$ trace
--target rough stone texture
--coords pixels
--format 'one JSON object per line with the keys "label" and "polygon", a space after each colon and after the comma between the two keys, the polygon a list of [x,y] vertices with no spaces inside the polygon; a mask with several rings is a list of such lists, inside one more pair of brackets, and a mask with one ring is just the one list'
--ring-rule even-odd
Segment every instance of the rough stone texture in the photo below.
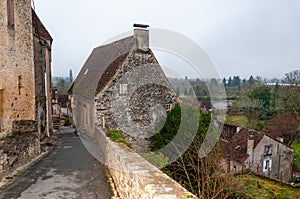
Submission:
{"label": "rough stone texture", "polygon": [[[109,129],[120,129],[124,132],[125,137],[135,150],[141,152],[146,152],[148,144],[144,138],[149,137],[149,132],[151,133],[156,120],[158,120],[165,115],[166,106],[169,105],[174,106],[176,99],[176,94],[170,85],[151,50],[146,50],[148,51],[136,50],[129,52],[127,56],[115,73],[115,76],[110,81],[99,93],[96,97],[96,103],[98,120],[98,124],[103,126],[103,116],[105,119],[105,127]],[[119,93],[120,84],[126,84],[128,89],[126,94]],[[110,100],[115,99],[115,104]],[[148,128],[151,123],[153,125]]]}
{"label": "rough stone texture", "polygon": [[32,11],[33,37],[34,62],[35,86],[36,112],[36,119],[39,120],[39,128],[41,132],[47,124],[49,127],[49,131],[51,132],[53,131],[52,122],[52,90],[51,75],[52,77],[51,70],[51,48],[53,40],[51,36],[34,11],[33,9]]}
{"label": "rough stone texture", "polygon": [[21,120],[19,121],[14,121],[12,127],[12,132],[14,133],[18,132],[17,133],[36,132],[38,131],[37,128],[37,123],[36,121],[28,120]]}
{"label": "rough stone texture", "polygon": [[12,134],[0,140],[0,173],[7,171],[10,168],[29,157],[36,156],[34,155],[40,154],[41,150],[39,136],[37,132],[37,122],[32,120],[22,120],[20,121],[14,121],[12,125]]}
{"label": "rough stone texture", "polygon": [[101,148],[105,155],[105,162],[109,169],[117,190],[119,194],[121,199],[162,199],[166,198],[170,199],[185,198],[197,198],[192,194],[185,189],[179,184],[160,171],[160,170],[148,162],[144,159],[138,154],[134,152],[126,146],[113,142],[108,138],[106,137],[105,133],[102,129],[98,128],[97,131],[98,144],[100,148]]}
{"label": "rough stone texture", "polygon": [[[31,4],[31,0],[15,0],[14,11],[15,25],[13,29],[8,27],[7,22],[7,0],[0,0],[0,58],[0,90],[2,93],[2,99],[0,99],[0,105],[3,113],[0,116],[0,132],[4,132],[11,131],[11,125],[14,120],[35,120],[35,97],[34,75],[33,52],[33,46],[32,44],[33,40],[32,27]],[[21,77],[21,81],[19,81],[19,77]]]}

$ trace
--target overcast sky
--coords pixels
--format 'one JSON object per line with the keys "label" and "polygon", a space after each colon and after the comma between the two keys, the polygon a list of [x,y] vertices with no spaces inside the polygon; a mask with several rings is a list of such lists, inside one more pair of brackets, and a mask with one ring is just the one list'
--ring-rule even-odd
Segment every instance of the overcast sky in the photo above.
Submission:
{"label": "overcast sky", "polygon": [[[282,78],[286,72],[300,68],[300,1],[296,0],[189,0],[130,0],[126,1],[116,0],[35,0],[36,12],[54,39],[53,50],[53,63],[52,68],[54,76],[67,76],[71,68],[76,75],[93,49],[107,40],[119,34],[132,30],[133,23],[145,23],[154,28],[168,29],[182,34],[193,40],[203,48],[215,63],[222,78],[237,75],[247,78],[251,75],[269,78]],[[187,72],[188,77],[192,73]]]}

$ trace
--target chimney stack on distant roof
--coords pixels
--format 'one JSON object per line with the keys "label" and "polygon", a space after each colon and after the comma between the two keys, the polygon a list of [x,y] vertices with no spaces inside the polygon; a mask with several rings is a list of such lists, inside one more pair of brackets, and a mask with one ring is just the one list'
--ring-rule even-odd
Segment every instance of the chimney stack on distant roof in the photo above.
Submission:
{"label": "chimney stack on distant roof", "polygon": [[134,24],[133,27],[138,28],[149,28],[149,25],[143,24]]}
{"label": "chimney stack on distant roof", "polygon": [[138,49],[140,50],[147,51],[149,48],[149,30],[147,29],[149,26],[150,25],[138,24],[134,24],[133,27],[135,28],[134,31],[134,40],[135,44],[134,49]]}

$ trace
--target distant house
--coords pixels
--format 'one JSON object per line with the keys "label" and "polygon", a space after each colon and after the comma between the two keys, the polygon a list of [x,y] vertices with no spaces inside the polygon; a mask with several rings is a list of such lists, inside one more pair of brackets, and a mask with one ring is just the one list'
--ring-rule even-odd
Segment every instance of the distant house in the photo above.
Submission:
{"label": "distant house", "polygon": [[224,124],[224,130],[221,137],[223,138],[221,142],[223,153],[223,159],[221,165],[222,169],[226,172],[232,174],[242,172],[248,169],[259,174],[285,182],[289,182],[292,176],[293,154],[293,149],[288,146],[284,144],[280,141],[271,137],[266,134],[252,130],[246,129],[241,129],[241,131],[239,127],[234,127],[234,125]]}
{"label": "distant house", "polygon": [[[30,0],[23,1],[17,0],[6,0],[0,2],[0,58],[0,137],[5,137],[7,133],[12,131],[12,123],[20,121],[38,121],[40,127],[51,123],[51,52],[52,38],[32,8]],[[51,131],[51,125],[46,129]],[[39,128],[40,130],[46,128]]]}
{"label": "distant house", "polygon": [[[74,99],[74,104],[72,108],[74,117],[74,121],[77,129],[85,129],[95,122],[99,126],[106,129],[123,129],[126,138],[136,150],[142,150],[147,147],[146,141],[142,139],[146,133],[142,128],[150,124],[152,120],[156,118],[155,114],[151,112],[151,108],[158,104],[167,110],[171,109],[175,103],[176,99],[176,94],[160,66],[149,46],[149,32],[146,28],[140,27],[136,27],[133,35],[94,49],[92,53],[81,70],[75,81],[71,92]],[[140,130],[130,133],[135,125]],[[112,100],[119,101],[115,105]],[[123,120],[117,121],[120,117]]]}

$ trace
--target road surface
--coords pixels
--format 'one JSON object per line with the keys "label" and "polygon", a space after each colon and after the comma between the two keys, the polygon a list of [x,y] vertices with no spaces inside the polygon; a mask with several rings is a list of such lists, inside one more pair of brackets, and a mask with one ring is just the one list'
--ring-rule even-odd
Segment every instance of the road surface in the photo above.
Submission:
{"label": "road surface", "polygon": [[105,167],[101,164],[91,155],[86,150],[80,140],[80,138],[73,133],[73,129],[69,128],[64,128],[61,132],[57,134],[55,149],[31,167],[25,171],[23,175],[15,180],[13,184],[4,189],[0,189],[0,198],[7,199],[11,198],[32,199],[53,199],[58,198],[69,199],[73,199],[77,198],[82,199],[106,199],[111,198],[112,193],[107,179],[105,175]]}

